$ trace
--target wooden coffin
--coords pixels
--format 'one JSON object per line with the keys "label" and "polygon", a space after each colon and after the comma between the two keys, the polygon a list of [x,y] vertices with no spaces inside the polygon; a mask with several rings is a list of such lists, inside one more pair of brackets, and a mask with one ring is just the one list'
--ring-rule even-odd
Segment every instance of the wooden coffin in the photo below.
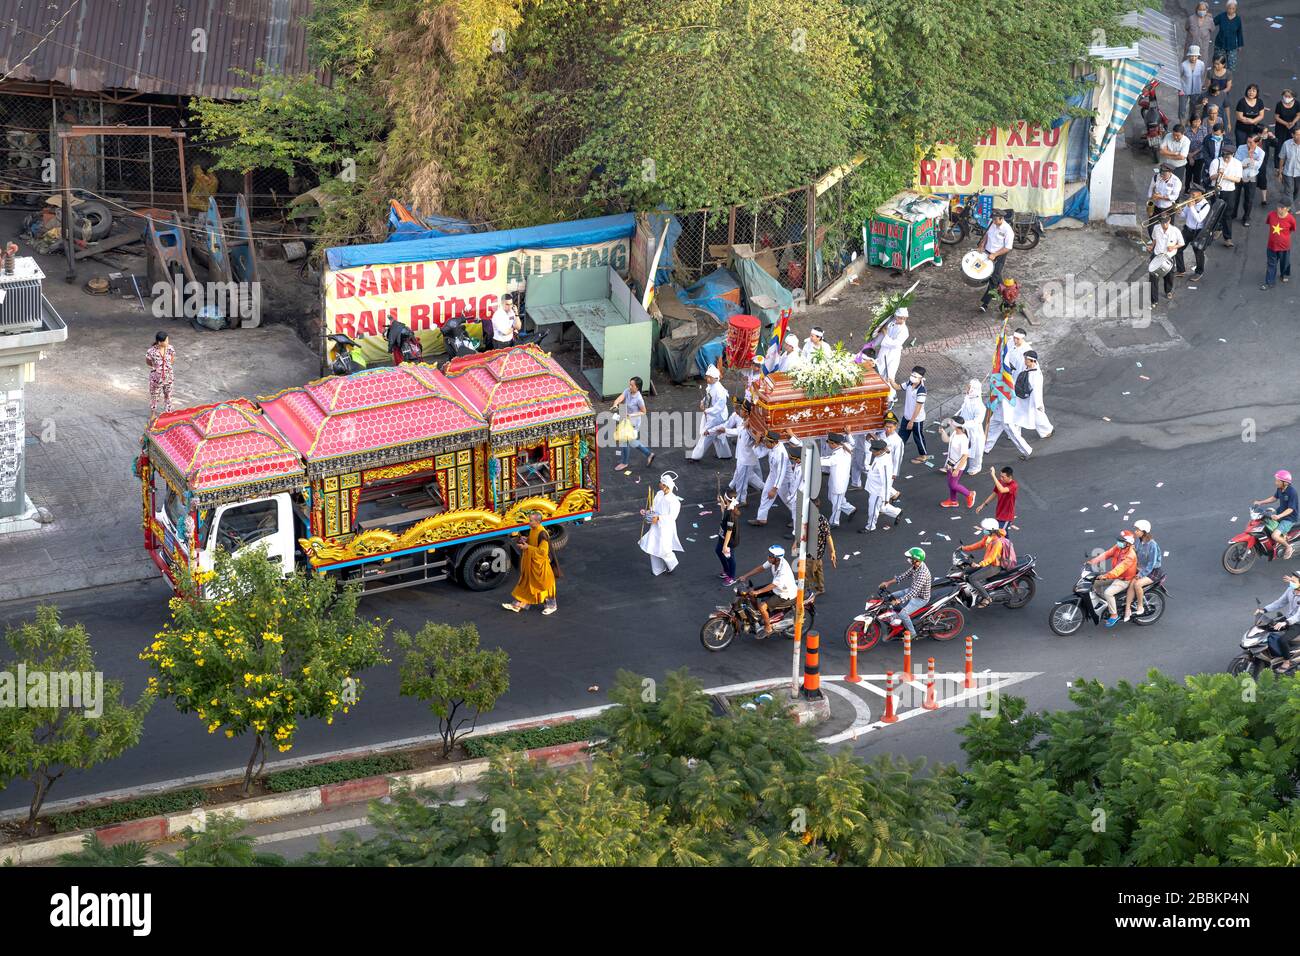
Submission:
{"label": "wooden coffin", "polygon": [[823,437],[831,432],[850,433],[877,429],[882,427],[890,390],[882,378],[873,371],[869,372],[864,369],[858,384],[831,397],[809,398],[794,385],[786,373],[777,373],[761,378],[752,394],[753,406],[748,419],[748,427],[755,438],[760,437],[771,428],[785,438],[792,432],[799,439]]}

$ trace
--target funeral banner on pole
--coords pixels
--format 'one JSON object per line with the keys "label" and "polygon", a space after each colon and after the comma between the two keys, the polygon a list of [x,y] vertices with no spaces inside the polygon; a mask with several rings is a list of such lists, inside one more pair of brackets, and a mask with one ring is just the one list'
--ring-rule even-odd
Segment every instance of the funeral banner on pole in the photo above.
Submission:
{"label": "funeral banner on pole", "polygon": [[528,276],[564,270],[609,265],[621,274],[627,274],[630,240],[618,239],[587,245],[542,249],[525,249],[469,257],[383,265],[366,265],[325,272],[325,334],[345,334],[359,342],[368,363],[381,363],[388,356],[384,335],[390,321],[402,321],[416,333],[426,354],[441,351],[440,328],[451,318],[489,320],[504,294],[524,290]]}
{"label": "funeral banner on pole", "polygon": [[992,196],[997,206],[1044,216],[1060,215],[1064,207],[1064,183],[1069,121],[1050,129],[1023,122],[1009,129],[992,129],[974,145],[972,158],[963,157],[953,144],[937,144],[929,156],[918,161],[915,189],[923,194],[962,195],[980,194]]}

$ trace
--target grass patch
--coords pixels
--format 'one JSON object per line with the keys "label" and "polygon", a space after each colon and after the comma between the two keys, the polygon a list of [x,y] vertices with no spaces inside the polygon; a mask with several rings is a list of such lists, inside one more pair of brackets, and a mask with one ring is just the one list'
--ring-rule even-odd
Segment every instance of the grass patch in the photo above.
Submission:
{"label": "grass patch", "polygon": [[270,792],[280,793],[338,783],[374,776],[411,770],[414,765],[412,758],[402,753],[365,758],[339,761],[272,773],[265,778],[265,786]]}
{"label": "grass patch", "polygon": [[463,741],[464,750],[472,757],[486,757],[502,749],[509,751],[527,750],[592,739],[603,735],[600,717],[592,717],[546,726],[513,731],[482,737],[470,737]]}
{"label": "grass patch", "polygon": [[186,811],[202,805],[205,795],[201,789],[188,789],[179,791],[123,801],[104,806],[57,814],[46,819],[55,832],[62,833],[93,828],[155,816]]}

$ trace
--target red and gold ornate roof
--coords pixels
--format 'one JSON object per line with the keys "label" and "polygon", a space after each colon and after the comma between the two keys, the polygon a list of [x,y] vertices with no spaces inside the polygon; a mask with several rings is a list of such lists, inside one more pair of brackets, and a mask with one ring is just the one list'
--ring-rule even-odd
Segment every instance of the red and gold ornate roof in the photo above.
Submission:
{"label": "red and gold ornate roof", "polygon": [[258,412],[256,406],[247,399],[163,413],[146,432],[152,459],[179,488],[184,488],[200,500],[212,503],[232,497],[246,497],[251,493],[268,493],[300,487],[305,484],[305,471],[299,455]]}
{"label": "red and gold ornate roof", "polygon": [[437,370],[429,365],[406,364],[321,379],[260,400],[263,412],[305,460],[309,476],[316,477],[407,460],[411,457],[485,441],[488,431],[483,415]]}
{"label": "red and gold ornate roof", "polygon": [[541,437],[559,431],[568,431],[594,425],[594,413],[588,397],[556,361],[534,344],[453,359],[446,367],[445,376],[488,423],[494,444],[512,443],[523,438]]}

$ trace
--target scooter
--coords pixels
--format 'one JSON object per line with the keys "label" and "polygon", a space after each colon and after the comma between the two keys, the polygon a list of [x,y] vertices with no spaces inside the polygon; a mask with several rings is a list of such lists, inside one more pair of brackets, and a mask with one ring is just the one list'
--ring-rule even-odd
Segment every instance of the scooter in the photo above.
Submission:
{"label": "scooter", "polygon": [[[952,245],[960,244],[968,234],[977,239],[982,238],[987,230],[987,224],[981,224],[974,216],[975,197],[953,197],[949,202],[948,215],[940,227],[939,236],[941,244]],[[1005,210],[1006,217],[1011,223],[1013,231],[1013,248],[1025,250],[1035,248],[1045,232],[1041,220],[1035,213],[1016,213],[1011,210]]]}
{"label": "scooter", "polygon": [[360,345],[348,336],[342,333],[327,335],[327,366],[331,375],[347,375],[366,369],[367,363]]}
{"label": "scooter", "polygon": [[[717,606],[706,621],[700,632],[701,643],[709,651],[720,651],[728,647],[738,633],[751,633],[761,640],[780,635],[793,636],[795,621],[795,608],[769,613],[772,635],[764,635],[764,627],[750,581],[745,579],[734,589],[735,597],[730,606]],[[806,594],[804,602],[803,632],[806,633],[813,628],[815,617],[815,594]]]}
{"label": "scooter", "polygon": [[[1078,631],[1086,620],[1098,626],[1108,614],[1104,598],[1094,590],[1093,585],[1101,571],[1085,561],[1071,595],[1055,603],[1049,615],[1049,627],[1056,636],[1068,636]],[[1131,622],[1141,626],[1153,625],[1161,618],[1165,610],[1168,594],[1165,584],[1166,576],[1163,569],[1156,569],[1152,577],[1152,584],[1144,590],[1144,613],[1132,615]]]}
{"label": "scooter", "polygon": [[1287,658],[1277,656],[1268,645],[1268,638],[1271,633],[1285,629],[1287,625],[1284,616],[1263,617],[1263,608],[1256,608],[1256,622],[1242,636],[1240,644],[1243,651],[1228,664],[1228,674],[1235,676],[1246,673],[1254,678],[1267,667],[1277,673],[1294,675],[1300,664],[1300,642],[1294,643]]}
{"label": "scooter", "polygon": [[[487,350],[487,343],[490,330],[490,322],[483,322],[478,340],[470,335],[467,327],[468,322],[458,319],[450,319],[441,328],[448,356],[452,359],[468,355],[479,354]],[[531,332],[521,332],[516,334],[514,344],[519,345],[535,344],[540,345],[547,337],[550,330],[542,327]]]}
{"label": "scooter", "polygon": [[1146,127],[1144,144],[1156,161],[1160,161],[1159,152],[1160,144],[1169,128],[1169,118],[1160,107],[1157,98],[1158,80],[1152,79],[1142,90],[1137,101],[1137,106],[1143,117]]}
{"label": "scooter", "polygon": [[[1229,574],[1242,574],[1250,570],[1259,556],[1263,554],[1270,562],[1277,557],[1277,547],[1265,522],[1275,514],[1276,509],[1269,507],[1261,509],[1251,507],[1250,520],[1245,529],[1231,539],[1222,556],[1222,565]],[[1300,525],[1288,532],[1287,539],[1293,546],[1300,544]]]}
{"label": "scooter", "polygon": [[[869,650],[882,639],[887,642],[902,637],[905,630],[901,616],[900,603],[887,588],[880,588],[877,596],[867,600],[863,613],[854,618],[844,633],[846,645],[851,651],[856,646],[858,652]],[[948,641],[958,636],[965,626],[964,614],[955,605],[958,592],[954,590],[915,611],[911,615],[917,638],[929,637],[937,641]]]}
{"label": "scooter", "polygon": [[416,335],[406,324],[399,321],[391,321],[386,330],[386,345],[392,357],[395,366],[400,365],[403,361],[417,363],[422,360],[422,348]]}
{"label": "scooter", "polygon": [[[1014,568],[1004,569],[984,583],[984,587],[994,604],[1001,604],[1010,609],[1024,608],[1036,594],[1036,558],[1030,554],[1019,560]],[[965,552],[959,548],[952,551],[952,566],[947,576],[934,580],[932,587],[954,586],[957,602],[974,610],[979,602],[979,596],[967,580],[968,574],[976,568],[968,560]]]}

